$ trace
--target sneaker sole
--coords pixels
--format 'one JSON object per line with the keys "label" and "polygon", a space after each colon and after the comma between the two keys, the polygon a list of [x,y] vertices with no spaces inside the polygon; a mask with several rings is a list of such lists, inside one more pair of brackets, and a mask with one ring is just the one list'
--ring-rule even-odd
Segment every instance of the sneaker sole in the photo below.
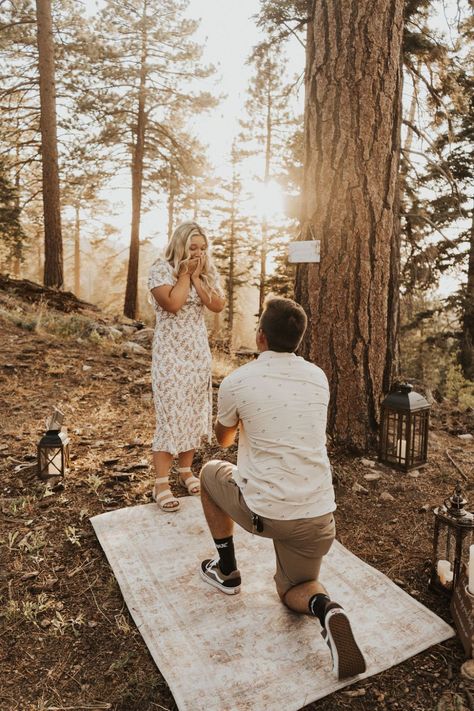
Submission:
{"label": "sneaker sole", "polygon": [[345,614],[339,613],[331,615],[327,621],[326,630],[333,651],[334,665],[334,669],[340,681],[366,672],[366,664],[363,656],[354,638],[349,620]]}
{"label": "sneaker sole", "polygon": [[203,580],[207,583],[216,588],[225,594],[230,595],[234,595],[240,593],[240,584],[232,588],[226,587],[222,585],[217,581],[209,577],[200,569],[200,575]]}

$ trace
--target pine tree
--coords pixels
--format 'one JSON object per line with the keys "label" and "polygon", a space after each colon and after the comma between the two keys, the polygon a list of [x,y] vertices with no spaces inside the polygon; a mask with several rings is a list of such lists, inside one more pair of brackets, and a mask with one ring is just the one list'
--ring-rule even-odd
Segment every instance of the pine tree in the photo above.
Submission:
{"label": "pine tree", "polygon": [[[303,239],[310,239],[312,235],[321,242],[321,265],[298,265],[295,288],[296,296],[308,313],[310,325],[302,348],[302,354],[322,367],[327,374],[331,390],[331,402],[328,422],[329,430],[336,440],[364,450],[374,438],[378,427],[380,399],[390,382],[395,356],[398,280],[399,231],[398,226],[398,183],[401,107],[401,48],[403,24],[403,0],[385,0],[369,7],[354,1],[343,6],[316,4],[307,29],[306,55],[305,144],[303,208]],[[367,49],[366,37],[371,37],[370,53]]]}
{"label": "pine tree", "polygon": [[[271,181],[281,170],[283,154],[287,138],[295,123],[290,114],[289,107],[289,99],[291,85],[283,81],[285,62],[284,56],[277,56],[275,52],[264,45],[257,48],[250,60],[255,67],[255,73],[251,80],[247,91],[248,97],[246,104],[247,119],[241,121],[242,129],[242,140],[249,154],[259,156],[261,163],[262,197],[268,191]],[[262,311],[269,281],[267,265],[269,252],[276,248],[280,232],[272,229],[271,216],[262,210],[260,246],[259,291],[259,315]]]}
{"label": "pine tree", "polygon": [[[458,355],[465,377],[473,379],[473,338],[474,264],[472,228],[472,209],[474,176],[472,156],[474,107],[473,83],[457,53],[472,44],[472,29],[469,20],[458,23],[459,37],[453,51],[430,27],[429,3],[410,3],[410,10],[416,17],[421,31],[411,33],[405,30],[405,65],[419,96],[417,104],[424,109],[421,113],[425,120],[425,127],[413,120],[406,121],[408,129],[419,145],[403,151],[404,165],[404,195],[402,215],[404,264],[402,273],[408,325],[436,317],[437,308],[424,309],[418,314],[409,306],[416,303],[418,297],[436,287],[443,273],[466,271],[468,276],[457,295],[445,299],[445,308],[455,308],[459,313]],[[444,332],[444,338],[451,339],[452,329]]]}
{"label": "pine tree", "polygon": [[41,114],[40,118],[43,183],[42,187],[44,211],[45,251],[44,284],[48,286],[62,287],[64,279],[63,272],[63,248],[61,228],[60,197],[58,157],[56,109],[56,91],[53,30],[51,8],[51,0],[36,0],[38,49],[38,65]]}
{"label": "pine tree", "polygon": [[251,228],[249,218],[242,214],[241,207],[244,198],[242,181],[240,173],[242,159],[244,155],[238,147],[237,141],[233,140],[230,158],[231,176],[229,180],[222,183],[219,198],[219,202],[216,207],[217,211],[225,216],[219,224],[218,237],[213,240],[213,253],[221,275],[225,281],[227,315],[227,348],[232,351],[234,343],[234,334],[235,318],[238,311],[238,293],[241,286],[249,281],[249,274],[252,270],[251,261],[252,242],[250,235]]}
{"label": "pine tree", "polygon": [[125,5],[117,0],[108,0],[97,21],[98,40],[91,48],[90,61],[94,62],[94,84],[88,87],[82,101],[82,108],[95,114],[101,128],[101,139],[104,144],[122,150],[122,159],[129,160],[132,188],[132,212],[130,244],[124,313],[134,319],[137,314],[137,289],[140,223],[144,194],[152,188],[150,175],[159,175],[162,181],[169,179],[169,166],[175,166],[186,152],[171,120],[179,112],[198,112],[213,104],[213,99],[205,92],[196,92],[192,85],[195,80],[205,78],[211,70],[197,65],[202,49],[191,40],[198,23],[183,16],[188,2],[169,0],[132,0]]}

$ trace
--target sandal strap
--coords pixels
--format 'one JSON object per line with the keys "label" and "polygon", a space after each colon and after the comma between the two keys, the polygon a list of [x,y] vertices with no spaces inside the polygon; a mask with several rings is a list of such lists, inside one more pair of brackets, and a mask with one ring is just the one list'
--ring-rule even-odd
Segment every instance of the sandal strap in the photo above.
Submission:
{"label": "sandal strap", "polygon": [[191,467],[181,467],[183,468],[178,467],[178,471],[179,473],[190,472],[192,471]]}
{"label": "sandal strap", "polygon": [[155,500],[157,501],[162,499],[165,497],[170,500],[173,499],[178,500],[172,493],[170,489],[167,489],[160,493],[155,493]]}
{"label": "sandal strap", "polygon": [[[169,489],[154,496],[154,500],[163,511],[174,511],[180,509],[180,504],[179,500],[173,495]],[[172,506],[167,506],[167,504],[176,504]]]}
{"label": "sandal strap", "polygon": [[169,477],[167,476],[165,477],[159,477],[155,479],[155,484],[158,483],[158,484],[167,483],[169,482]]}
{"label": "sandal strap", "polygon": [[181,482],[183,486],[187,489],[188,493],[193,493],[192,489],[200,488],[200,480],[196,476],[192,475],[184,479],[180,477]]}
{"label": "sandal strap", "polygon": [[192,475],[183,480],[182,481],[186,483],[186,486],[189,486],[189,484],[193,484],[197,483],[200,484],[200,479],[193,475]]}

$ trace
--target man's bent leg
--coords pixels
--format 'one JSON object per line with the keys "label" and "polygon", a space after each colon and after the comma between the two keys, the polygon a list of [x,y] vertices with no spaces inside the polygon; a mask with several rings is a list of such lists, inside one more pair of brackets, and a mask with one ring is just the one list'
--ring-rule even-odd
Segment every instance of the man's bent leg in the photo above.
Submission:
{"label": "man's bent leg", "polygon": [[296,612],[317,617],[322,627],[322,635],[328,645],[332,655],[334,671],[340,680],[363,673],[366,668],[363,656],[354,638],[348,617],[340,605],[331,600],[325,588],[318,580],[322,558],[328,553],[335,535],[335,528],[332,514],[314,519],[308,520],[304,528],[299,522],[294,532],[286,531],[287,537],[274,541],[277,564],[275,579],[280,597],[287,606]]}
{"label": "man's bent leg", "polygon": [[309,605],[310,600],[315,595],[323,595],[328,596],[327,591],[323,585],[317,581],[307,581],[291,588],[285,593],[280,595],[282,602],[293,611],[303,614],[310,614]]}
{"label": "man's bent leg", "polygon": [[[241,580],[235,558],[233,539],[233,532],[234,522],[230,515],[224,510],[209,492],[209,488],[219,491],[216,480],[220,473],[221,487],[228,487],[229,472],[229,465],[225,462],[214,460],[205,465],[201,472],[201,501],[206,520],[215,544],[219,557],[215,559],[206,559],[201,564],[200,574],[205,581],[227,594],[239,593]],[[223,502],[228,498],[223,496]]]}
{"label": "man's bent leg", "polygon": [[233,535],[234,523],[230,516],[219,507],[211,497],[206,488],[203,477],[206,473],[206,467],[215,466],[216,462],[212,461],[204,466],[201,473],[202,486],[201,495],[201,500],[204,513],[210,531],[213,538],[225,538]]}

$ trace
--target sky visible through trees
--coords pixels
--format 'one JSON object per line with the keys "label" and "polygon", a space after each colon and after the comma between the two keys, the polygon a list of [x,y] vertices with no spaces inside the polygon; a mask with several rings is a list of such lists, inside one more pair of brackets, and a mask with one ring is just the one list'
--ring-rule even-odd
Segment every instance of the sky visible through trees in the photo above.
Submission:
{"label": "sky visible through trees", "polygon": [[[197,42],[204,45],[203,62],[215,65],[216,73],[204,82],[210,92],[222,98],[218,105],[201,115],[189,116],[189,126],[203,144],[208,144],[208,156],[217,176],[227,180],[231,178],[232,168],[230,157],[230,148],[233,140],[239,132],[239,121],[242,117],[247,96],[246,91],[253,67],[246,64],[252,49],[263,37],[252,18],[259,10],[259,3],[255,0],[190,0],[186,16],[202,20],[195,36]],[[128,173],[116,177],[114,191],[107,191],[107,198],[113,202],[122,202],[108,220],[120,230],[120,240],[127,244],[130,219]],[[167,236],[166,202],[164,197],[162,202],[152,209],[142,214],[142,238],[150,237],[158,250],[166,244]],[[258,161],[249,160],[247,186],[255,196],[246,202],[245,211],[261,217],[262,208],[257,204],[262,201],[258,185],[253,179],[253,174],[262,172]],[[295,41],[289,43],[287,73],[289,77],[302,73],[304,66],[304,49]],[[290,100],[296,115],[303,113],[303,89],[300,82],[300,90],[294,93]],[[100,4],[96,0],[84,0],[87,11],[92,15]],[[274,193],[269,199],[276,210],[282,207]]]}

